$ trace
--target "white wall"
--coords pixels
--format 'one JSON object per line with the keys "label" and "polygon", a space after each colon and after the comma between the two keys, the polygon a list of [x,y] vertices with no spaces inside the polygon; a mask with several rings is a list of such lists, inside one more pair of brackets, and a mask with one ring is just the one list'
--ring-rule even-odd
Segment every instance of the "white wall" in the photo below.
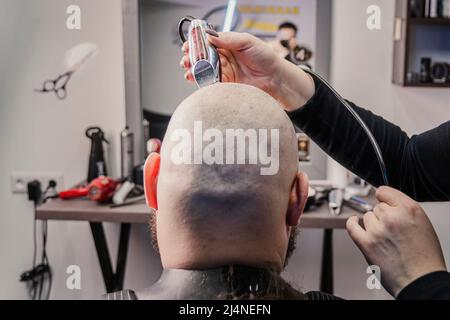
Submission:
{"label": "white wall", "polygon": [[[9,176],[12,171],[39,172],[63,172],[66,188],[86,177],[90,143],[84,136],[84,130],[91,125],[99,125],[104,129],[111,144],[109,150],[110,169],[113,174],[118,174],[119,133],[125,125],[125,111],[123,85],[123,63],[121,5],[119,0],[0,0],[0,146],[1,150],[0,171],[0,299],[27,298],[25,286],[17,281],[20,273],[30,268],[32,257],[32,232],[33,208],[24,195],[13,195],[10,190]],[[88,223],[49,222],[49,258],[55,273],[52,297],[62,299],[97,297],[105,292]],[[43,95],[33,92],[46,79],[62,73],[62,54],[72,46],[85,41],[96,42],[100,50],[98,57],[70,80],[67,101],[58,101],[53,94]],[[146,267],[156,264],[157,272],[159,266],[157,260],[147,263],[145,254],[136,259],[136,250],[152,253],[141,246],[149,242],[146,227],[133,227],[130,261],[137,260],[137,264],[129,263],[127,281],[131,284],[143,283],[139,275],[147,274]],[[65,288],[65,269],[73,263],[82,267],[82,290],[73,292]],[[66,8],[71,4],[79,4],[82,10],[82,28],[79,32],[66,30]],[[111,225],[107,228],[112,248],[116,248],[117,226]],[[151,273],[147,279],[151,283],[156,276]]]}

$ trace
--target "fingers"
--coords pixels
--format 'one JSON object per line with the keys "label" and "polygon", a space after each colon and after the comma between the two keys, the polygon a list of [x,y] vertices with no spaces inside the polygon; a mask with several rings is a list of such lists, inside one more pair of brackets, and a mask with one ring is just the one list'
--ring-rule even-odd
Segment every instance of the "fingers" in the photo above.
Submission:
{"label": "fingers", "polygon": [[253,44],[253,37],[249,34],[245,33],[231,32],[220,32],[218,37],[209,36],[208,39],[212,44],[218,48],[232,50],[245,50]]}
{"label": "fingers", "polygon": [[385,216],[392,208],[387,204],[383,202],[376,205],[373,210],[374,213],[379,220],[385,217]]}
{"label": "fingers", "polygon": [[[230,77],[228,76],[230,75],[223,71],[225,70],[233,67],[230,67],[231,62],[230,61],[231,58],[221,51],[219,51],[223,75],[222,73],[223,79],[222,77],[223,82],[233,82],[236,78],[232,76]],[[188,81],[190,82],[194,82],[194,78],[191,69],[192,66],[190,61],[189,56],[186,55],[181,59],[179,64],[181,68],[185,70],[184,78]]]}
{"label": "fingers", "polygon": [[194,80],[192,73],[190,69],[191,67],[191,63],[187,52],[188,50],[187,41],[183,46],[183,52],[185,52],[180,62],[180,67],[184,69],[185,70],[184,77],[187,81],[191,82],[195,81]]}
{"label": "fingers", "polygon": [[181,51],[182,49],[182,51],[185,55],[189,54],[189,45],[187,41],[185,42],[184,42]]}
{"label": "fingers", "polygon": [[[254,44],[254,37],[249,34],[233,32],[218,33],[210,32],[208,35],[208,39],[213,45],[217,47],[220,55],[223,70],[228,68],[230,64],[231,55],[230,51],[237,50],[244,50]],[[194,82],[194,78],[190,69],[192,66],[189,57],[189,47],[188,42],[185,42],[182,47],[183,57],[180,62],[180,67],[185,69],[184,78],[190,82]],[[234,74],[228,75],[224,73],[223,76],[223,82],[232,81],[236,80]]]}
{"label": "fingers", "polygon": [[189,71],[186,71],[184,75],[185,80],[187,80],[189,82],[194,82],[194,78],[192,73],[189,69]]}
{"label": "fingers", "polygon": [[359,223],[359,217],[357,216],[353,216],[347,220],[346,227],[347,230],[350,236],[357,246],[360,248],[364,247],[364,244],[366,240],[367,234],[366,236],[366,231],[363,229]]}
{"label": "fingers", "polygon": [[367,212],[363,217],[364,229],[368,232],[370,233],[376,230],[378,226],[378,219],[374,213],[375,212]]}
{"label": "fingers", "polygon": [[[219,36],[219,35],[216,31],[208,29],[207,28],[206,32],[209,36],[208,35],[208,40],[212,39],[220,37]],[[184,54],[189,54],[189,44],[187,40],[186,42],[184,42],[181,49]]]}
{"label": "fingers", "polygon": [[236,64],[236,62],[233,57],[233,56],[228,50],[222,49],[218,49],[218,51],[220,58],[222,66],[222,69],[228,68],[232,63]]}
{"label": "fingers", "polygon": [[180,67],[186,69],[192,68],[191,67],[191,63],[189,57],[186,55],[184,55],[181,60],[180,63]]}
{"label": "fingers", "polygon": [[379,188],[378,188],[376,193],[376,197],[380,202],[384,202],[389,205],[392,206],[397,206],[403,202],[406,201],[412,201],[412,199],[407,196],[403,193],[397,190],[390,187],[384,186]]}
{"label": "fingers", "polygon": [[205,32],[210,35],[217,38],[219,37],[219,34],[214,30],[210,29],[206,29]]}

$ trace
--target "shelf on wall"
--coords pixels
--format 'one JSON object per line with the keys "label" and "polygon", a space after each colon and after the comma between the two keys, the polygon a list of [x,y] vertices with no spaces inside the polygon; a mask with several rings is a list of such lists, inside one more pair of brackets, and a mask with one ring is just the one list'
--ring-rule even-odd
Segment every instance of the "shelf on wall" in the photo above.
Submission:
{"label": "shelf on wall", "polygon": [[392,82],[396,85],[413,88],[450,88],[450,79],[445,83],[409,83],[409,77],[414,76],[420,78],[422,58],[430,58],[432,64],[446,62],[450,65],[450,18],[440,18],[414,17],[411,5],[411,0],[396,0],[396,8],[394,34],[394,48],[393,67]]}
{"label": "shelf on wall", "polygon": [[426,88],[450,88],[450,83],[418,83],[416,84],[405,84],[404,87],[409,87]]}
{"label": "shelf on wall", "polygon": [[450,26],[450,18],[423,18],[415,17],[409,19],[410,24],[430,25],[445,25]]}

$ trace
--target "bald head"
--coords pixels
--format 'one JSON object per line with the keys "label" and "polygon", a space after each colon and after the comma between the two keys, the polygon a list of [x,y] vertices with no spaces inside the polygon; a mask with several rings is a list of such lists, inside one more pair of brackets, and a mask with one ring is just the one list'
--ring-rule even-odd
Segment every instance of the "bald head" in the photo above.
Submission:
{"label": "bald head", "polygon": [[[171,261],[176,247],[189,246],[191,253],[193,246],[201,257],[206,254],[219,265],[226,263],[239,263],[241,253],[233,253],[233,247],[253,251],[284,251],[286,232],[286,216],[293,187],[296,181],[298,168],[298,152],[295,132],[289,119],[283,110],[273,98],[257,88],[245,85],[219,83],[199,90],[182,102],[172,117],[161,150],[161,164],[157,189],[157,195],[159,208],[156,218],[158,241],[163,261]],[[221,255],[211,258],[211,252],[223,248]]]}

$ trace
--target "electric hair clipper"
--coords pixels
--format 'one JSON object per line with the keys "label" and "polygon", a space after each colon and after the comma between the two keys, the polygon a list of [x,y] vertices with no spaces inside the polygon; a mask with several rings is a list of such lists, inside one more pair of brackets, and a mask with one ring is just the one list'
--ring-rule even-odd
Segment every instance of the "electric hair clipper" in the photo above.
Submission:
{"label": "electric hair clipper", "polygon": [[[217,49],[208,41],[207,34],[214,34],[215,32],[214,27],[205,21],[188,16],[181,19],[179,26],[179,33],[182,41],[184,42],[188,41],[189,47],[189,56],[191,64],[191,71],[195,81],[199,88],[201,88],[221,81],[221,63]],[[187,39],[182,28],[186,22],[190,22]]]}

